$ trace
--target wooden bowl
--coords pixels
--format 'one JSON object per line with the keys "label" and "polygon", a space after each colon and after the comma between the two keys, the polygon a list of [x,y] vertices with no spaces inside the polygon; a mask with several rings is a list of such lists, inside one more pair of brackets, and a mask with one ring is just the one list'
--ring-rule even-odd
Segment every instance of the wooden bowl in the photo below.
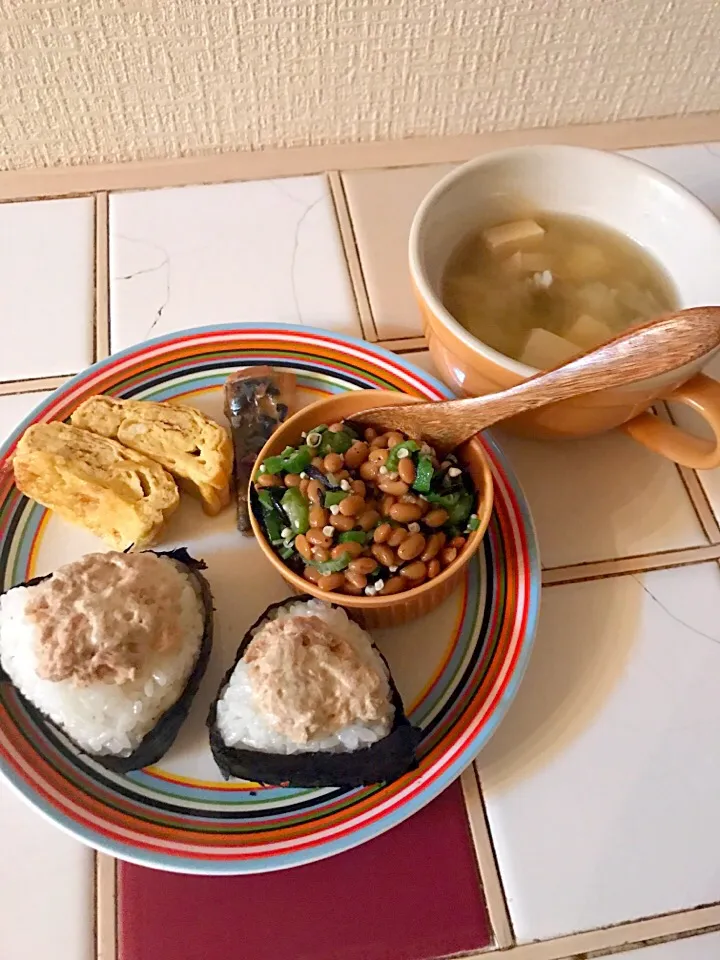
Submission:
{"label": "wooden bowl", "polygon": [[[428,613],[445,600],[460,583],[466,566],[479,547],[489,522],[493,504],[493,488],[491,471],[482,445],[476,437],[458,449],[457,455],[473,480],[478,496],[476,511],[480,526],[469,535],[467,543],[454,562],[433,579],[399,594],[369,597],[327,592],[290,570],[275,553],[266,538],[261,524],[250,510],[252,528],[261,549],[269,561],[295,592],[309,594],[319,599],[339,604],[358,615],[366,627],[397,626]],[[298,446],[302,433],[324,422],[329,424],[358,417],[363,410],[378,406],[422,402],[417,398],[397,392],[373,390],[362,390],[343,393],[317,402],[304,408],[287,420],[263,447],[257,459],[258,466],[269,456],[278,454],[287,446]]]}

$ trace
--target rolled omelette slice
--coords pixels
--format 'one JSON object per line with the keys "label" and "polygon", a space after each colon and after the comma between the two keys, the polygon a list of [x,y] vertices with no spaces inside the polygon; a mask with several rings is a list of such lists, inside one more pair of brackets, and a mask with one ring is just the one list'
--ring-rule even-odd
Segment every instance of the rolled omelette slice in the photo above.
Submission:
{"label": "rolled omelette slice", "polygon": [[142,548],[153,542],[164,522],[179,505],[179,493],[174,479],[160,464],[112,440],[61,422],[32,425],[20,439],[13,458],[13,468],[16,486],[22,493],[58,514],[69,522],[87,528],[115,549]]}
{"label": "rolled omelette slice", "polygon": [[233,463],[233,449],[229,435],[223,427],[194,408],[178,404],[147,401],[120,400],[105,396],[94,396],[82,403],[70,418],[73,425],[112,439],[158,462],[176,477],[182,488],[200,499],[205,512],[214,516],[230,502],[230,481]]}

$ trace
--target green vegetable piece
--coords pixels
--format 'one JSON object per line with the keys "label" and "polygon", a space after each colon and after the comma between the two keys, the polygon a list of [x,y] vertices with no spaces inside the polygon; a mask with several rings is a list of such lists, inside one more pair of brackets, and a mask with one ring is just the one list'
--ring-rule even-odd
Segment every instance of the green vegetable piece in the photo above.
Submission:
{"label": "green vegetable piece", "polygon": [[340,491],[329,491],[325,494],[324,505],[327,509],[338,504],[349,495],[349,491],[338,490]]}
{"label": "green vegetable piece", "polygon": [[311,449],[306,445],[302,445],[296,449],[292,447],[287,447],[278,455],[269,457],[263,462],[264,472],[274,475],[282,472],[293,473],[301,473],[310,465],[313,455]]}
{"label": "green vegetable piece", "polygon": [[275,475],[281,472],[284,468],[285,458],[281,455],[277,455],[266,458],[262,465],[263,469],[261,472]]}
{"label": "green vegetable piece", "polygon": [[435,491],[431,491],[426,494],[426,498],[428,502],[436,504],[441,507],[448,509],[457,503],[459,496],[459,492],[447,493],[439,493]]}
{"label": "green vegetable piece", "polygon": [[479,529],[480,524],[479,519],[476,515],[471,515],[468,522],[467,529],[468,532],[473,532]]}
{"label": "green vegetable piece", "polygon": [[293,547],[287,547],[283,546],[278,552],[279,556],[284,560],[287,560],[291,558],[295,552]]}
{"label": "green vegetable piece", "polygon": [[474,503],[474,498],[468,491],[464,490],[456,494],[457,500],[455,504],[448,509],[449,517],[449,522],[453,524],[460,524],[468,519],[472,511]]}
{"label": "green vegetable piece", "polygon": [[334,432],[328,430],[322,436],[322,441],[318,449],[319,455],[324,456],[330,453],[335,453],[344,454],[350,447],[354,441],[353,437],[345,430]]}
{"label": "green vegetable piece", "polygon": [[400,457],[399,454],[402,450],[406,450],[411,454],[418,451],[420,448],[417,442],[413,440],[407,440],[395,445],[390,451],[389,455],[385,464],[387,471],[392,473],[397,472]]}
{"label": "green vegetable piece", "polygon": [[293,535],[304,534],[309,528],[309,503],[297,487],[287,489],[281,500],[282,506],[288,518]]}
{"label": "green vegetable piece", "polygon": [[337,558],[322,562],[312,561],[314,560],[307,561],[308,565],[314,566],[322,576],[340,572],[348,566],[352,558],[350,553],[343,553]]}
{"label": "green vegetable piece", "polygon": [[434,469],[431,458],[425,455],[421,455],[418,460],[415,480],[413,484],[413,489],[420,493],[424,494],[429,492],[434,474]]}
{"label": "green vegetable piece", "polygon": [[363,544],[367,542],[368,534],[363,531],[348,531],[340,534],[339,539],[339,543],[350,542],[355,542]]}
{"label": "green vegetable piece", "polygon": [[448,494],[440,494],[432,492],[426,494],[426,499],[430,502],[436,504],[440,507],[446,509],[449,515],[447,523],[454,525],[459,524],[466,520],[472,511],[474,503],[474,497],[465,489]]}
{"label": "green vegetable piece", "polygon": [[276,509],[273,499],[267,490],[258,490],[258,498],[262,511],[262,517],[268,539],[274,546],[282,542],[282,521]]}
{"label": "green vegetable piece", "polygon": [[306,445],[302,445],[296,450],[290,449],[290,453],[285,459],[283,468],[287,473],[298,474],[306,470],[313,458],[313,454],[310,448]]}

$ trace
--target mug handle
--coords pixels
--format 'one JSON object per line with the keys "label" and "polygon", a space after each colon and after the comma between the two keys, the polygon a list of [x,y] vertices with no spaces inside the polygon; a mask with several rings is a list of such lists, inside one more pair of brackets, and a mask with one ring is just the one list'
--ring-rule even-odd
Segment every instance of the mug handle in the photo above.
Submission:
{"label": "mug handle", "polygon": [[681,465],[696,469],[710,469],[720,466],[720,383],[704,374],[698,374],[663,399],[685,403],[694,410],[707,422],[714,436],[712,440],[697,437],[667,422],[647,411],[624,424],[620,427],[631,437],[649,449]]}

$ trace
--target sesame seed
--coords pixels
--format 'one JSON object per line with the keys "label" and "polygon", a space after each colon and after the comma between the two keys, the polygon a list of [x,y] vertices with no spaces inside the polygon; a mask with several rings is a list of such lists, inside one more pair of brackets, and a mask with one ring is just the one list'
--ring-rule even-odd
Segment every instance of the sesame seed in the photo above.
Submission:
{"label": "sesame seed", "polygon": [[401,448],[398,452],[397,455],[398,459],[404,459],[410,456],[410,451],[405,448]]}
{"label": "sesame seed", "polygon": [[538,287],[547,289],[553,282],[553,276],[550,270],[545,270],[540,273],[535,273],[532,279],[534,284]]}
{"label": "sesame seed", "polygon": [[392,481],[397,480],[399,476],[397,472],[388,472],[387,474],[387,478]]}
{"label": "sesame seed", "polygon": [[351,489],[351,485],[347,479],[343,479],[340,484],[341,490],[345,491],[349,491]]}
{"label": "sesame seed", "polygon": [[261,473],[265,473],[266,471],[266,467],[263,463],[259,468],[259,472]]}
{"label": "sesame seed", "polygon": [[399,569],[397,565],[391,565],[388,569],[393,573],[397,572],[398,568]]}
{"label": "sesame seed", "polygon": [[322,533],[329,537],[334,536],[335,528],[330,525],[327,525],[322,528]]}
{"label": "sesame seed", "polygon": [[306,479],[308,478],[308,474],[304,471],[300,473],[300,478],[302,479]]}
{"label": "sesame seed", "polygon": [[382,465],[379,469],[379,473],[382,475],[387,475],[388,471],[386,466]]}
{"label": "sesame seed", "polygon": [[374,596],[376,592],[375,588],[371,585],[367,585],[365,589],[365,595],[369,597]]}
{"label": "sesame seed", "polygon": [[281,537],[285,540],[286,540],[292,536],[292,530],[289,528],[283,528],[281,531]]}
{"label": "sesame seed", "polygon": [[460,468],[456,467],[451,467],[448,471],[448,475],[453,478],[460,476],[462,472]]}
{"label": "sesame seed", "polygon": [[335,516],[339,514],[340,510],[340,508],[338,504],[333,504],[330,508],[330,510],[331,514]]}
{"label": "sesame seed", "polygon": [[384,588],[385,584],[383,580],[379,579],[375,581],[374,586],[375,591],[378,592],[382,590]]}
{"label": "sesame seed", "polygon": [[411,534],[414,534],[420,532],[420,524],[416,522],[412,522],[408,525],[408,529]]}
{"label": "sesame seed", "polygon": [[304,439],[307,437],[307,433],[306,431],[302,431],[301,436],[302,439]]}

